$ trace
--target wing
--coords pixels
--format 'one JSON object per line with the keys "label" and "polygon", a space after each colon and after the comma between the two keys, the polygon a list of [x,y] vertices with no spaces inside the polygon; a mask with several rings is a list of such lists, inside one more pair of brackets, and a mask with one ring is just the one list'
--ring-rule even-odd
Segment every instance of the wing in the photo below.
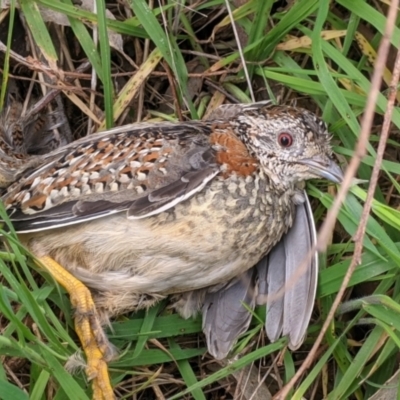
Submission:
{"label": "wing", "polygon": [[272,342],[278,340],[281,335],[289,337],[289,348],[294,350],[301,346],[304,339],[314,305],[316,291],[318,270],[318,253],[314,254],[308,265],[302,265],[316,241],[316,234],[313,216],[308,197],[305,195],[306,201],[297,206],[295,221],[292,227],[288,232],[269,254],[268,266],[259,265],[264,269],[259,271],[259,275],[267,275],[266,280],[260,280],[258,302],[262,303],[266,296],[271,298],[267,303],[266,331],[267,335]]}
{"label": "wing", "polygon": [[143,218],[168,209],[199,191],[220,172],[221,167],[216,161],[215,152],[210,143],[211,124],[195,122],[185,123],[139,124],[122,127],[88,137],[72,143],[45,156],[41,165],[26,172],[18,182],[10,187],[2,199],[17,232],[29,232],[69,225],[98,218],[127,210],[128,218]]}
{"label": "wing", "polygon": [[227,287],[213,293],[209,292],[206,294],[203,306],[203,331],[205,334],[209,353],[217,359],[222,359],[226,357],[237,340],[240,335],[246,331],[251,321],[251,314],[243,304],[246,304],[250,309],[254,309],[255,303],[255,298],[254,294],[255,286],[254,268],[252,268],[235,279],[232,284]]}

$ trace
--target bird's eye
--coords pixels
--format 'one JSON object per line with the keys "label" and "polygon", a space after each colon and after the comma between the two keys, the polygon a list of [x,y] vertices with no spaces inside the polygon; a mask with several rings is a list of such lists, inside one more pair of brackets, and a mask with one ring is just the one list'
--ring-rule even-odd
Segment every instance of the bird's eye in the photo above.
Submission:
{"label": "bird's eye", "polygon": [[278,141],[279,145],[285,148],[287,148],[291,146],[293,142],[293,138],[291,134],[287,132],[281,132],[278,137]]}

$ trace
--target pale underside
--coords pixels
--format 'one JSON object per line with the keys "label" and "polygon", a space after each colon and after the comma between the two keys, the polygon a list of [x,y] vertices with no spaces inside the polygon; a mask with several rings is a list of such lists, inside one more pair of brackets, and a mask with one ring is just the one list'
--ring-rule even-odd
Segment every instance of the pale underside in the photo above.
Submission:
{"label": "pale underside", "polygon": [[[257,178],[233,176],[227,179],[216,178],[199,193],[172,208],[157,215],[141,219],[128,219],[125,212],[88,222],[47,231],[20,236],[37,256],[50,255],[91,288],[99,292],[98,304],[112,314],[149,305],[140,295],[145,294],[157,297],[225,283],[252,267],[272,248],[291,225],[294,211],[292,197],[299,192],[287,192],[272,199],[261,173]],[[249,191],[257,195],[249,199]]]}

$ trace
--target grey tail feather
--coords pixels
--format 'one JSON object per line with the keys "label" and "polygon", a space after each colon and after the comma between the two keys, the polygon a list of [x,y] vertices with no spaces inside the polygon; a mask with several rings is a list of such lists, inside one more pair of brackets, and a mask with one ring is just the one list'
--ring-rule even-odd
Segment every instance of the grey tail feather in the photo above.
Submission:
{"label": "grey tail feather", "polygon": [[[305,202],[301,205],[297,206],[296,221],[290,234],[284,238],[290,248],[288,253],[286,265],[287,285],[289,288],[289,296],[285,295],[285,314],[283,329],[283,335],[289,335],[289,348],[295,350],[300,347],[304,339],[309,323],[314,306],[317,286],[318,271],[319,265],[317,252],[314,253],[308,263],[304,264],[308,257],[310,259],[310,252],[316,241],[316,233],[315,224],[310,204],[307,195]],[[293,284],[291,276],[297,277],[293,286]]]}
{"label": "grey tail feather", "polygon": [[[307,329],[313,308],[316,290],[318,267],[318,257],[316,253],[306,265],[302,265],[307,258],[312,247],[316,240],[315,224],[309,202],[306,195],[306,201],[297,206],[294,224],[288,232],[269,254],[267,289],[268,295],[272,297],[267,306],[266,331],[270,341],[276,341],[281,334],[289,338],[289,348],[294,350],[301,346]],[[282,293],[276,293],[284,286]]]}
{"label": "grey tail feather", "polygon": [[236,342],[239,336],[247,330],[251,320],[251,313],[242,304],[246,304],[250,309],[254,309],[255,303],[255,290],[254,286],[255,282],[255,268],[252,268],[232,281],[228,286],[215,292],[207,292],[203,306],[203,331],[205,334],[209,353],[217,359],[222,359],[226,357]]}
{"label": "grey tail feather", "polygon": [[259,289],[259,298],[262,295],[267,295],[266,333],[271,342],[278,340],[282,333],[283,325],[284,303],[284,296],[283,292],[285,283],[285,268],[286,256],[284,239],[282,239],[272,250],[269,254],[266,275],[267,273],[267,284],[264,289],[264,293],[261,293],[261,286]]}

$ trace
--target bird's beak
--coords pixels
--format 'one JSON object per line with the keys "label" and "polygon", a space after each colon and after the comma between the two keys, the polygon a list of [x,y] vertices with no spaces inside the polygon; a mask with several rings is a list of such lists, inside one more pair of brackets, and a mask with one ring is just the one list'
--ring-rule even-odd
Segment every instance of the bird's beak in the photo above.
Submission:
{"label": "bird's beak", "polygon": [[340,184],[343,180],[343,173],[341,169],[333,160],[329,159],[309,158],[311,159],[304,159],[298,162],[309,167],[312,171],[314,173],[319,176],[335,183]]}

